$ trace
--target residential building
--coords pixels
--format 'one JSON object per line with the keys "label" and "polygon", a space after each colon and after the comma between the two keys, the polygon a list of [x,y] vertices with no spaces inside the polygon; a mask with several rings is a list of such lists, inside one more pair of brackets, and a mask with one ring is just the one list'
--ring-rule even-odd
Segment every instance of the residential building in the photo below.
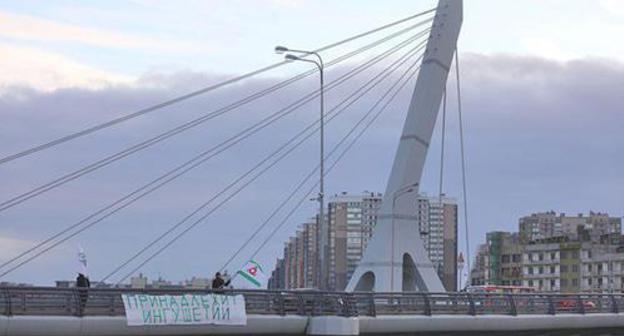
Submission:
{"label": "residential building", "polygon": [[456,200],[448,197],[429,197],[423,194],[418,197],[416,208],[416,214],[418,225],[425,248],[431,261],[435,266],[446,290],[451,291],[457,291],[457,235],[458,209]]}
{"label": "residential building", "polygon": [[[329,199],[327,206],[328,242],[328,277],[324,279],[327,289],[340,291],[345,288],[362,257],[377,221],[378,212],[381,207],[382,195],[378,193],[365,192],[360,195],[338,194]],[[446,289],[450,291],[457,291],[457,205],[454,199],[446,197],[428,197],[422,194],[415,205],[417,223],[430,258],[435,265]],[[293,237],[285,244],[283,258],[279,258],[270,280],[270,288],[318,288],[316,276],[319,256],[317,251],[320,234],[317,223],[319,219],[315,218],[303,224]]]}
{"label": "residential building", "polygon": [[284,276],[284,258],[279,258],[276,263],[275,269],[272,272],[268,282],[268,289],[282,289],[286,288]]}
{"label": "residential building", "polygon": [[583,245],[587,246],[593,244],[590,242],[583,243],[579,241],[568,241],[565,238],[559,245],[559,252],[560,262],[559,260],[560,275],[559,292],[566,293],[575,293],[583,290],[580,286],[581,271],[580,264],[581,263],[580,256],[580,252]]}
{"label": "residential building", "polygon": [[329,229],[329,265],[328,284],[327,288],[331,290],[344,290],[355,270],[372,235],[372,231],[377,219],[377,214],[380,208],[382,199],[381,194],[365,192],[361,195],[349,195],[345,193],[333,196],[328,203]]}
{"label": "residential building", "polygon": [[584,292],[623,292],[624,288],[624,254],[621,246],[608,245],[592,246],[584,245],[581,254],[581,266],[580,289]]}
{"label": "residential building", "polygon": [[283,254],[283,258],[278,259],[275,268],[272,272],[269,281],[269,288],[275,289],[310,288],[317,288],[317,281],[316,277],[318,264],[317,241],[319,235],[317,221],[315,217],[302,224],[300,229],[296,232],[295,236],[290,238],[288,242],[284,245]]}
{"label": "residential building", "polygon": [[522,260],[523,246],[519,244],[520,239],[518,233],[497,231],[487,233],[486,238],[486,243],[479,246],[471,274],[470,284],[475,285],[484,285],[488,284],[497,285],[514,285],[518,286],[522,285]]}
{"label": "residential building", "polygon": [[563,213],[558,214],[552,210],[548,212],[536,213],[520,218],[519,223],[519,230],[521,238],[525,243],[531,241],[555,237],[566,236],[574,240],[581,239],[578,235],[581,230],[585,229],[589,234],[589,238],[593,241],[597,241],[602,235],[613,233],[621,233],[621,218],[617,217],[611,217],[607,214],[603,213],[590,211],[589,215],[579,214],[576,216],[567,216]]}
{"label": "residential building", "polygon": [[581,215],[570,217],[552,212],[545,212],[523,217],[519,220],[519,233],[501,232],[489,232],[486,236],[486,243],[479,246],[471,274],[471,285],[521,285],[535,288],[538,292],[621,292],[624,284],[624,241],[621,231],[621,219],[609,216],[603,213],[590,212],[589,216]]}
{"label": "residential building", "polygon": [[146,277],[141,273],[137,276],[133,277],[131,277],[130,282],[130,287],[134,289],[143,289],[147,288],[148,284],[148,278]]}
{"label": "residential building", "polygon": [[469,284],[473,286],[477,286],[489,284],[492,282],[490,274],[490,261],[489,244],[479,244],[477,250],[474,262],[470,271],[469,280]]}
{"label": "residential building", "polygon": [[560,264],[561,252],[559,243],[538,243],[524,246],[522,273],[522,285],[535,288],[540,292],[559,292],[561,284],[560,279],[561,268]]}
{"label": "residential building", "polygon": [[303,224],[303,235],[302,233],[303,241],[303,278],[304,276],[303,282],[304,288],[316,288],[317,279],[318,257],[318,248],[317,241],[319,233],[316,219],[315,218]]}

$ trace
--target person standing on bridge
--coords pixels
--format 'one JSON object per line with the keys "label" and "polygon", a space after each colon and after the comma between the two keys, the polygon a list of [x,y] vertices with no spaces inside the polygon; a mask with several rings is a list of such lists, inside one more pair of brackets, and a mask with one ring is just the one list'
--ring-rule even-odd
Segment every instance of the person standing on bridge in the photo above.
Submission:
{"label": "person standing on bridge", "polygon": [[220,272],[215,273],[215,277],[212,282],[212,289],[222,289],[226,287],[230,284],[231,280],[229,278],[226,282],[222,277]]}
{"label": "person standing on bridge", "polygon": [[78,289],[79,297],[80,301],[80,305],[79,310],[81,316],[83,312],[87,302],[88,296],[88,289],[90,286],[90,280],[83,273],[79,273],[77,278],[76,279],[76,286]]}

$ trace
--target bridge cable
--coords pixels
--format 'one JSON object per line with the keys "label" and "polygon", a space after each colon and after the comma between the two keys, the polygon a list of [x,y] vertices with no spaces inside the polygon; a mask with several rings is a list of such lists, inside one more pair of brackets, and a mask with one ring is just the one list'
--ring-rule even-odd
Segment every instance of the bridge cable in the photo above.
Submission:
{"label": "bridge cable", "polygon": [[[258,168],[272,157],[276,155],[308,130],[319,123],[320,119],[314,122],[292,138],[287,141],[280,147],[244,174],[230,184],[190,214],[153,240],[103,278],[101,282],[105,281],[157,243],[183,224],[196,214],[212,203],[216,199]],[[328,116],[333,113],[326,123],[330,122],[356,102],[367,93],[379,84],[398,68],[397,64],[401,65],[410,57],[424,49],[426,40],[415,47],[354,92],[347,99],[333,108],[325,115]],[[295,145],[270,166],[264,169],[261,173],[256,175],[241,188],[237,189],[234,193],[217,205],[206,214],[192,224],[172,239],[164,246],[131,272],[130,275],[155,257],[214,212],[246,187],[270,168],[316,133],[320,126],[318,126],[302,140]],[[356,97],[336,112],[337,108],[352,97]],[[128,277],[124,277],[121,281],[125,280]]]}
{"label": "bridge cable", "polygon": [[439,200],[440,206],[442,206],[443,190],[443,180],[444,176],[443,173],[444,169],[445,147],[446,125],[447,96],[446,83],[443,94],[442,116],[441,129],[441,145],[440,162],[439,185]]}
{"label": "bridge cable", "polygon": [[[142,198],[199,165],[259,131],[312,100],[320,94],[313,92],[259,122],[233,137],[208,150],[141,187],[65,229],[17,256],[0,265],[0,269],[19,259],[57,238],[92,219],[135,195],[140,194],[126,203],[118,207],[82,228],[55,243],[0,274],[1,277],[11,272],[80,233]],[[328,91],[381,61],[420,37],[419,35],[409,38],[381,54],[349,71],[327,85],[326,91]],[[165,181],[151,188],[147,188],[163,180]],[[220,149],[209,156],[205,156],[218,149]]]}
{"label": "bridge cable", "polygon": [[469,280],[471,270],[470,265],[470,250],[469,235],[468,212],[467,190],[466,181],[466,164],[464,146],[464,134],[462,114],[461,89],[460,82],[458,50],[456,46],[455,59],[456,86],[458,109],[460,139],[461,164],[462,176],[463,205],[465,232],[466,254],[466,263],[468,270],[468,275],[467,280]]}
{"label": "bridge cable", "polygon": [[[138,266],[117,282],[117,286],[137,271],[148,262],[151,260],[169,246],[169,244],[162,248]],[[338,162],[346,153],[352,146],[356,141],[352,141],[348,147],[341,154],[337,160],[330,166],[325,175],[335,167]],[[301,200],[297,206],[297,209],[316,188],[318,183],[309,190],[305,197]],[[332,150],[326,157],[328,157],[335,152],[335,150],[346,140],[345,136]],[[274,230],[271,235],[267,239],[262,246],[270,239],[277,230]],[[350,134],[354,131],[357,126],[355,126],[347,133]],[[362,131],[354,140],[357,140],[363,133]],[[280,227],[286,222],[287,218],[280,224]],[[374,119],[366,125],[370,126],[375,119]],[[290,216],[296,209],[293,209],[289,215]],[[307,180],[313,175],[309,174]],[[316,170],[320,169],[317,166]]]}
{"label": "bridge cable", "polygon": [[[265,220],[248,238],[226,262],[219,270],[224,271],[231,263],[255,238],[267,225],[287,204],[306,183],[315,175],[319,168],[318,164],[293,190]],[[388,94],[405,76],[415,65],[411,65],[403,74],[395,84],[381,97],[358,123],[357,126],[365,120]],[[332,150],[326,157],[327,158],[331,157],[334,153],[347,139],[355,130],[354,127]],[[318,185],[318,182],[305,195],[301,201],[291,212],[291,215],[301,204],[315,189]],[[335,166],[345,153],[343,153],[333,164],[326,174]],[[264,245],[260,245],[262,246],[252,255],[251,260],[255,256]],[[268,236],[271,237],[276,233],[279,227]],[[417,64],[422,59],[422,55],[420,58],[413,64]],[[372,119],[374,120],[379,116],[380,112]],[[369,126],[364,126],[365,128],[369,127],[372,122],[369,121]],[[283,221],[285,222],[290,216],[290,215]],[[353,147],[352,143],[348,148]]]}
{"label": "bridge cable", "polygon": [[[51,181],[0,203],[0,212],[6,210],[71,181],[75,180],[83,176],[124,158],[199,125],[258,99],[309,76],[318,71],[316,68],[302,73],[289,79],[283,81],[266,89],[262,90],[235,102],[190,121],[176,127],[125,149],[70,173],[66,174]],[[326,68],[340,63],[350,58],[377,46],[391,39],[401,35],[415,28],[432,21],[432,19],[428,19],[408,27],[367,45],[354,51],[343,55],[329,62],[325,66]],[[427,29],[419,33],[429,32]]]}
{"label": "bridge cable", "polygon": [[[57,242],[23,262],[1,274],[0,277],[8,273],[33,259],[72,237],[80,233],[156,190],[211,158],[223,152],[239,142],[254,134],[317,97],[318,93],[312,92],[293,103],[225,141],[201,154],[141,187],[103,208],[85,218],[8,261],[0,265],[1,268],[81,225],[128,199],[131,201],[118,207],[91,223]],[[408,39],[372,59],[353,69],[328,84],[326,92],[341,84],[409,44],[418,38],[418,36],[408,38]],[[164,179],[166,180],[149,189],[147,188],[159,182]],[[182,171],[174,175],[171,175],[182,169]],[[135,194],[139,194],[131,199]],[[235,142],[227,144],[231,141]]]}
{"label": "bridge cable", "polygon": [[[414,78],[421,66],[417,66],[409,76],[400,86],[383,106],[347,146],[339,155],[328,169],[326,170],[325,175],[329,174],[362,136],[378,118],[386,109],[389,105],[396,97],[410,80]],[[280,223],[267,237],[248,259],[254,259],[262,249],[279,230],[290,218],[296,211],[308,198],[316,189],[318,186],[319,182],[316,182],[298,202]],[[408,70],[404,72],[403,77],[410,72],[410,70],[418,63],[414,63]],[[308,180],[304,180],[296,189],[300,189]],[[293,192],[284,203],[290,200],[294,194]],[[266,220],[269,221],[273,214]],[[311,173],[308,178],[313,177]]]}
{"label": "bridge cable", "polygon": [[[4,157],[0,158],[0,165],[41,151],[90,134],[98,131],[158,110],[206,93],[255,76],[268,71],[279,67],[288,63],[288,61],[282,61],[250,72],[225,81],[189,93],[151,106],[137,111],[82,130],[30,148]],[[353,41],[419,17],[436,11],[436,7],[407,17],[382,26],[322,47],[314,51],[316,52],[322,52]],[[305,55],[300,57],[306,57]]]}

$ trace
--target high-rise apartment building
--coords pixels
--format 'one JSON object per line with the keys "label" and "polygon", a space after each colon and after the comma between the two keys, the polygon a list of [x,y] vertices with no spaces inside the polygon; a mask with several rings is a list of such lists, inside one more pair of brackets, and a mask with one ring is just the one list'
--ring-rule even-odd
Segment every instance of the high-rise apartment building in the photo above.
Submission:
{"label": "high-rise apartment building", "polygon": [[[328,242],[328,275],[325,280],[325,287],[329,290],[344,290],[363,255],[377,221],[382,199],[382,194],[365,192],[360,195],[339,194],[330,198],[327,206]],[[436,266],[439,274],[447,290],[455,292],[457,279],[457,205],[454,199],[433,197],[420,196],[414,207],[422,239],[432,261]],[[319,257],[316,243],[319,239],[318,220],[314,218],[301,226],[296,235],[285,244],[283,259],[279,259],[270,282],[270,288],[319,288],[316,277]]]}
{"label": "high-rise apartment building", "polygon": [[357,196],[344,193],[330,199],[328,204],[329,226],[329,261],[328,290],[343,290],[346,286],[359,262],[371,237],[381,203],[381,194],[371,193],[366,193]]}
{"label": "high-rise apartment building", "polygon": [[316,271],[318,266],[317,262],[318,256],[316,242],[318,238],[318,226],[315,218],[301,225],[301,229],[297,231],[295,236],[290,238],[288,242],[284,244],[283,258],[278,259],[270,277],[268,287],[273,289],[284,288],[317,288]]}
{"label": "high-rise apartment building", "polygon": [[435,266],[446,290],[451,291],[457,291],[457,237],[458,209],[456,200],[448,197],[429,197],[422,195],[417,199],[416,210],[416,215],[419,229],[430,260]]}
{"label": "high-rise apartment building", "polygon": [[590,235],[589,239],[595,241],[599,239],[602,235],[621,232],[621,218],[617,217],[611,217],[607,214],[603,213],[590,211],[589,215],[579,214],[576,216],[568,216],[564,213],[557,214],[554,210],[548,212],[536,213],[520,218],[519,223],[519,230],[522,241],[527,242],[555,237],[565,236],[574,240],[580,239],[579,234],[583,229]]}

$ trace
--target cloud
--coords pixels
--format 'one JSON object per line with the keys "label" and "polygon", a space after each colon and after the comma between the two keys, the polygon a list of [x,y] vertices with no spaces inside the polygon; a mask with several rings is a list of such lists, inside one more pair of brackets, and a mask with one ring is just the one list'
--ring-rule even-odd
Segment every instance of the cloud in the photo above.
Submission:
{"label": "cloud", "polygon": [[94,89],[122,83],[130,83],[133,78],[123,75],[106,72],[77,62],[62,55],[33,48],[25,47],[4,43],[0,43],[0,94],[11,92],[10,87],[26,87],[32,89],[46,91],[52,91],[60,88],[79,87]]}
{"label": "cloud", "polygon": [[[622,216],[624,178],[621,172],[624,165],[624,116],[621,112],[621,93],[624,65],[604,59],[583,59],[565,62],[522,56],[467,54],[461,57],[463,98],[465,118],[471,234],[472,246],[483,241],[486,230],[515,230],[518,217],[533,212],[553,209],[573,213],[595,210]],[[316,87],[316,77],[209,122],[167,142],[80,179],[0,215],[0,221],[18,239],[37,241],[85,216],[287,104]],[[79,240],[88,252],[95,280],[210,197],[314,119],[317,115],[316,104],[312,104],[196,169],[184,177],[80,235]],[[93,91],[79,88],[61,89],[52,92],[22,91],[19,100],[10,94],[0,97],[0,132],[3,141],[2,156],[164,100],[174,93],[188,91],[222,79],[221,75],[182,72],[169,74],[147,74],[133,86],[112,86]],[[317,164],[316,136],[215,214],[143,270],[150,278],[159,273],[174,280],[212,273],[268,215],[298,181]],[[0,201],[210,111],[276,82],[274,77],[246,81],[23,160],[0,167]],[[409,99],[408,88],[328,178],[327,193],[373,191],[383,191]],[[454,96],[449,94],[449,109],[445,193],[457,197],[461,195]],[[10,279],[25,280],[36,278],[41,283],[73,275],[73,251],[59,261],[47,257]],[[257,258],[269,265],[281,251],[283,240],[315,211],[315,203],[309,202],[281,229]],[[328,149],[374,102],[382,91],[376,90],[326,128]],[[439,128],[431,145],[422,190],[434,195],[438,188]],[[366,80],[370,73],[327,95],[327,107],[332,106]],[[327,70],[330,78],[346,68]]]}
{"label": "cloud", "polygon": [[621,16],[624,16],[624,5],[622,1],[614,0],[599,0],[597,3],[607,11],[613,14]]}
{"label": "cloud", "polygon": [[10,259],[11,256],[15,255],[24,250],[32,246],[32,242],[30,241],[0,236],[0,262],[4,262]]}
{"label": "cloud", "polygon": [[0,11],[0,36],[20,41],[55,42],[65,42],[81,44],[99,47],[130,49],[143,49],[178,52],[191,51],[205,51],[206,47],[194,43],[166,38],[158,38],[132,35],[113,31],[79,26],[25,15],[19,15]]}

